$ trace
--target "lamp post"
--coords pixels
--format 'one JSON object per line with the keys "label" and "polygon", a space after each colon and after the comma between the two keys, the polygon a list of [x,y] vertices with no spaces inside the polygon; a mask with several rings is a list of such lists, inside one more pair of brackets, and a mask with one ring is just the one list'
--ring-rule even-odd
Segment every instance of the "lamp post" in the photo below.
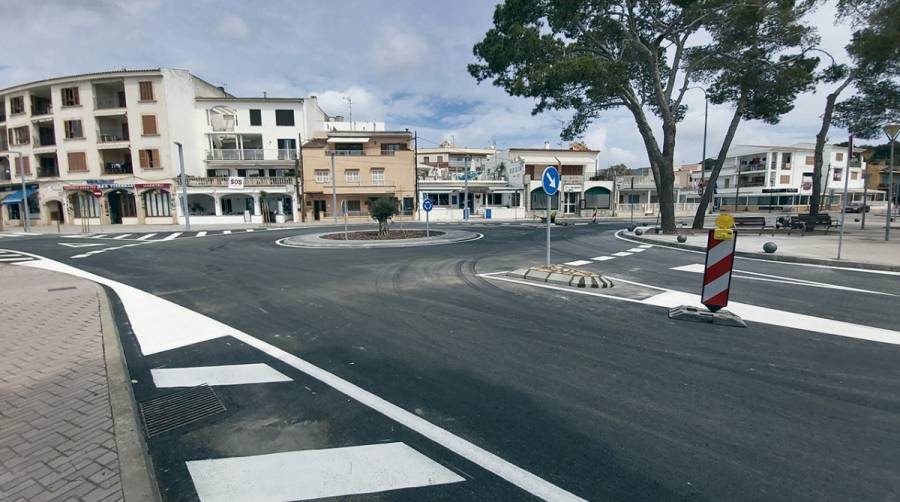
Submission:
{"label": "lamp post", "polygon": [[[705,193],[707,188],[705,185],[705,166],[707,142],[708,118],[708,97],[707,92],[704,87],[695,86],[688,89],[694,89],[701,90],[704,95],[704,100],[705,104],[704,109],[704,127],[702,151],[701,166],[701,185]],[[710,203],[710,213],[712,213],[712,206]],[[703,195],[701,192],[701,198]]]}
{"label": "lamp post", "polygon": [[30,232],[30,211],[28,205],[28,201],[24,171],[24,167],[22,161],[22,152],[9,151],[9,155],[16,155],[16,164],[18,167],[21,183],[22,205],[22,209],[23,227],[25,232]]}
{"label": "lamp post", "polygon": [[181,199],[185,220],[185,227],[186,231],[190,231],[191,229],[189,213],[186,177],[184,168],[183,145],[179,142],[174,142],[178,149],[180,168]]}
{"label": "lamp post", "polygon": [[894,145],[900,132],[900,124],[892,123],[884,126],[883,130],[890,140],[890,157],[888,181],[888,196],[887,211],[885,229],[885,241],[889,241],[892,215],[892,205],[894,201],[893,184],[894,156]]}

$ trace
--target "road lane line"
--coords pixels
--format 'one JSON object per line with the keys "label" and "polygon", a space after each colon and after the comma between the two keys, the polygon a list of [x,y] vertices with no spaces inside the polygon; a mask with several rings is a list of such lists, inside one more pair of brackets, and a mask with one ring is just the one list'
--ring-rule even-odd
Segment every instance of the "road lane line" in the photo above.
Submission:
{"label": "road lane line", "polygon": [[[847,291],[888,296],[898,296],[891,293],[870,290],[819,282],[796,278],[785,277],[749,271],[734,269],[732,277],[742,279],[785,284]],[[699,263],[670,268],[673,270],[695,273],[704,273],[705,269],[704,265]]]}
{"label": "road lane line", "polygon": [[150,233],[137,238],[137,240],[146,240],[151,238],[152,237],[158,235],[155,233]]}
{"label": "road lane line", "polygon": [[312,450],[290,451],[263,455],[187,461],[186,465],[202,502],[307,500],[331,497],[339,497],[461,482],[466,480],[402,442]]}
{"label": "road lane line", "polygon": [[614,257],[612,256],[600,256],[592,258],[591,259],[591,260],[596,261],[605,261],[614,259]]}
{"label": "road lane line", "polygon": [[614,253],[611,255],[618,257],[624,257],[632,255],[632,253],[628,252],[616,252],[618,253]]}
{"label": "road lane line", "polygon": [[292,379],[264,363],[255,363],[251,364],[243,364],[216,366],[169,368],[150,369],[155,386],[159,388],[186,387],[192,387],[205,384],[212,386],[238,385],[292,381]]}
{"label": "road lane line", "polygon": [[181,235],[183,234],[179,232],[177,232],[169,235],[162,239],[160,240],[163,241],[167,241],[175,239]]}
{"label": "road lane line", "polygon": [[90,280],[111,287],[120,297],[143,354],[156,353],[224,336],[231,336],[295,368],[485,469],[539,498],[555,501],[581,501],[585,500],[522,468],[358,386],[303,359],[209,317],[125,284],[102,277],[71,266],[35,255],[30,255],[39,259],[17,264],[17,266],[27,266],[65,273]]}
{"label": "road lane line", "polygon": [[95,238],[95,239],[107,237],[107,234],[99,234],[91,236],[91,238]]}
{"label": "road lane line", "polygon": [[246,229],[245,232],[254,232],[254,229]]}
{"label": "road lane line", "polygon": [[122,234],[114,237],[112,238],[117,240],[119,239],[123,239],[133,234],[128,233],[130,234]]}
{"label": "road lane line", "polygon": [[230,230],[225,230],[224,229],[223,234],[230,234],[233,232]]}
{"label": "road lane line", "polygon": [[636,247],[634,248],[629,249],[626,251],[633,253],[638,253],[646,251],[647,248]]}
{"label": "road lane line", "polygon": [[653,247],[653,245],[649,244],[643,244],[637,247],[641,248],[648,249]]}
{"label": "road lane line", "polygon": [[584,260],[578,260],[574,261],[565,263],[565,265],[576,266],[581,266],[586,265],[591,263],[590,261]]}
{"label": "road lane line", "polygon": [[202,237],[207,235],[207,231],[201,231],[197,233],[196,237]]}

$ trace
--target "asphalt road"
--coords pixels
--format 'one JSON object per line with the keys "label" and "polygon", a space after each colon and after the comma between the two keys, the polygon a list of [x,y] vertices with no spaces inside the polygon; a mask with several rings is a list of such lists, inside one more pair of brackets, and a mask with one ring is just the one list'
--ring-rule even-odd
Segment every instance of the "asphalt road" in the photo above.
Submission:
{"label": "asphalt road", "polygon": [[[578,496],[592,500],[895,500],[900,498],[900,346],[751,322],[745,329],[669,320],[662,307],[504,282],[478,276],[543,262],[544,228],[526,226],[476,226],[485,238],[473,242],[421,248],[340,250],[297,249],[275,246],[275,239],[316,229],[217,235],[147,243],[73,259],[75,254],[104,247],[73,249],[59,243],[90,242],[113,248],[136,240],[38,238],[2,239],[0,248],[32,252],[147,291],[243,331],[314,364]],[[152,438],[149,445],[165,500],[191,500],[198,497],[184,461],[401,441],[464,478],[464,482],[356,496],[362,500],[519,500],[533,497],[503,479],[287,365],[227,336],[143,357],[128,330],[126,312],[119,312],[137,400],[142,401],[170,391],[154,387],[149,369],[265,362],[293,381],[215,388],[229,411]],[[896,330],[900,276],[737,259],[731,301]],[[702,255],[658,247],[599,262],[589,258],[623,252],[638,245],[614,236],[621,223],[554,228],[554,262],[590,261],[582,266],[614,278],[698,294],[702,275],[672,268],[702,263]]]}

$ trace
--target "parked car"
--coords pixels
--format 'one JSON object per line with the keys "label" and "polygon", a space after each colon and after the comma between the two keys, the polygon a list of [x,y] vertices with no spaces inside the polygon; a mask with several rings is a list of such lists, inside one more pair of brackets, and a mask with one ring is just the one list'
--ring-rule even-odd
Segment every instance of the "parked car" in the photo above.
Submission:
{"label": "parked car", "polygon": [[852,202],[847,204],[845,208],[845,213],[859,213],[866,212],[866,213],[870,212],[871,207],[861,202]]}

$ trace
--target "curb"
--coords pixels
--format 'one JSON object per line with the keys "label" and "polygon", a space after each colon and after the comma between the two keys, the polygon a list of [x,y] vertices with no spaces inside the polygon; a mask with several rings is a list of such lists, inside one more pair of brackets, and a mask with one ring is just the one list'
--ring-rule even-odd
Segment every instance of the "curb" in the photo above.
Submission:
{"label": "curb", "polygon": [[120,479],[124,501],[161,501],[160,495],[153,473],[153,467],[141,429],[138,412],[131,385],[131,381],[110,302],[109,294],[103,286],[95,283],[98,293],[101,326],[111,409],[120,471]]}
{"label": "curb", "polygon": [[454,244],[474,241],[485,237],[482,233],[457,230],[439,230],[445,235],[428,237],[379,241],[350,241],[321,239],[320,236],[327,234],[340,233],[334,231],[311,234],[304,234],[286,237],[274,241],[277,245],[287,247],[313,249],[361,249],[384,248],[405,248]]}
{"label": "curb", "polygon": [[[827,259],[801,257],[785,255],[778,255],[763,253],[740,251],[736,251],[734,256],[779,262],[823,265],[858,269],[896,272],[900,272],[900,266],[890,265],[870,264],[866,263]],[[706,251],[704,247],[674,242],[668,242],[632,235],[623,235],[623,237],[644,243],[702,252]]]}
{"label": "curb", "polygon": [[528,268],[521,268],[509,272],[505,275],[528,280],[580,288],[596,289],[600,288],[604,289],[613,287],[612,281],[602,276],[577,276],[554,272],[550,272],[535,270]]}

